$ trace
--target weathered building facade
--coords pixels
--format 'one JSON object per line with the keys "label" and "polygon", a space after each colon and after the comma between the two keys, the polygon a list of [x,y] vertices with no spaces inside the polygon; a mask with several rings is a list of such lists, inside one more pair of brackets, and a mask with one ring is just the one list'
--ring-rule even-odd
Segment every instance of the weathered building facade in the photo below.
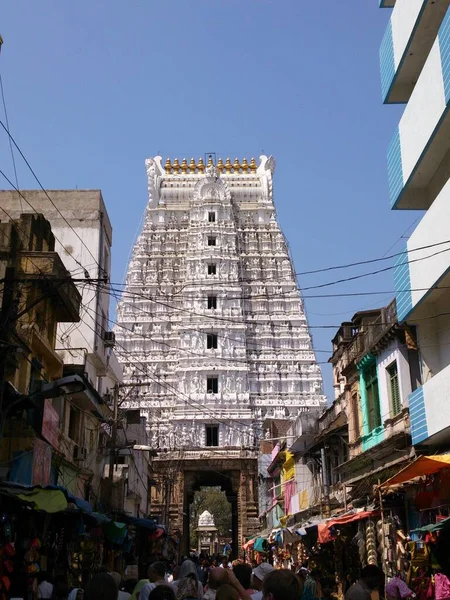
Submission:
{"label": "weathered building facade", "polygon": [[139,408],[148,421],[151,443],[160,453],[153,465],[161,470],[159,483],[152,491],[152,514],[164,515],[183,536],[184,546],[188,545],[186,507],[197,486],[217,483],[224,488],[233,506],[235,544],[257,526],[257,445],[263,434],[263,425],[272,419],[293,420],[301,413],[324,404],[321,373],[315,359],[307,323],[287,245],[276,219],[273,197],[274,159],[262,156],[259,166],[255,160],[207,162],[167,161],[163,167],[160,156],[147,161],[149,200],[142,232],[137,241],[129,267],[126,288],[118,307],[117,350],[127,384],[135,383],[139,391],[128,403],[129,408]]}

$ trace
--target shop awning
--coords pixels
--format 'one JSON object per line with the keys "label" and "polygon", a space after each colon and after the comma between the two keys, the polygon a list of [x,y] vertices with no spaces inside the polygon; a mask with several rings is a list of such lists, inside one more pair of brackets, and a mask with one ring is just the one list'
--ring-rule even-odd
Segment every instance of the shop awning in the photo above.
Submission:
{"label": "shop awning", "polygon": [[442,455],[428,456],[421,456],[402,469],[395,475],[386,481],[381,486],[381,490],[386,490],[394,486],[411,481],[418,477],[434,474],[445,468],[450,468],[450,454],[440,454]]}
{"label": "shop awning", "polygon": [[22,493],[16,493],[16,497],[23,501],[32,505],[34,509],[43,511],[51,514],[61,512],[67,509],[68,505],[65,495],[60,490],[49,490],[37,488],[31,491]]}
{"label": "shop awning", "polygon": [[318,524],[318,539],[320,543],[325,543],[332,541],[331,530],[334,526],[345,525],[359,520],[376,517],[380,515],[380,511],[376,510],[377,511],[361,511],[359,512],[346,514],[329,520],[324,523]]}
{"label": "shop awning", "polygon": [[440,531],[450,526],[450,517],[446,518],[441,521],[433,524],[426,525],[417,529],[412,530],[412,533],[429,533],[433,532]]}

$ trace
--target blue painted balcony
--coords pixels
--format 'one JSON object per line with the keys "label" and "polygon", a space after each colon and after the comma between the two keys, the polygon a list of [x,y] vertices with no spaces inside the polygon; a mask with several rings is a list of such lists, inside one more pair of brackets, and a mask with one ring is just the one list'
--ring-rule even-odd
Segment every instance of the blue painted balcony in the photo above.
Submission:
{"label": "blue painted balcony", "polygon": [[432,447],[450,443],[450,364],[434,376],[411,394],[408,399],[409,403],[411,430],[412,441],[413,445],[426,445]]}
{"label": "blue painted balcony", "polygon": [[450,176],[450,7],[446,14],[419,78],[388,149],[387,162],[390,198],[392,207],[398,209],[428,209],[443,188]]}
{"label": "blue painted balcony", "polygon": [[384,103],[406,103],[411,95],[433,45],[447,10],[450,5],[450,0],[397,0],[386,30],[380,49],[380,66],[382,90],[382,98]]}

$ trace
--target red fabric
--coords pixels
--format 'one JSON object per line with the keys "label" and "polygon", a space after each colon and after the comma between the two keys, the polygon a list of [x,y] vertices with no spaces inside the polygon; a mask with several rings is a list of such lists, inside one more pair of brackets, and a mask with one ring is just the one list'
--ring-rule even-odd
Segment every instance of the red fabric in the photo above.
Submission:
{"label": "red fabric", "polygon": [[292,496],[294,495],[295,487],[295,481],[289,481],[291,482],[286,483],[285,487],[284,508],[285,515],[289,514],[290,505]]}
{"label": "red fabric", "polygon": [[329,529],[329,524],[327,523],[320,523],[322,524],[318,524],[318,541],[322,544],[324,544],[333,541],[333,537]]}
{"label": "red fabric", "polygon": [[362,512],[356,513],[346,515],[332,519],[324,523],[318,525],[318,541],[321,543],[326,543],[332,541],[333,538],[329,530],[336,525],[343,525],[359,520],[377,516],[380,514],[380,511],[366,511]]}

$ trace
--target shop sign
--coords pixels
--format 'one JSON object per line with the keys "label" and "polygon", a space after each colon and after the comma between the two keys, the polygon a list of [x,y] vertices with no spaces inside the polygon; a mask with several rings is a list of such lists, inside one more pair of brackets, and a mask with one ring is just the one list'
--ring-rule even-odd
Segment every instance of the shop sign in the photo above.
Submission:
{"label": "shop sign", "polygon": [[51,403],[49,399],[45,399],[44,406],[43,418],[42,427],[42,435],[55,449],[59,449],[59,415],[58,413]]}
{"label": "shop sign", "polygon": [[42,440],[35,438],[34,443],[32,469],[32,485],[39,485],[43,486],[50,485],[51,481],[52,447]]}

